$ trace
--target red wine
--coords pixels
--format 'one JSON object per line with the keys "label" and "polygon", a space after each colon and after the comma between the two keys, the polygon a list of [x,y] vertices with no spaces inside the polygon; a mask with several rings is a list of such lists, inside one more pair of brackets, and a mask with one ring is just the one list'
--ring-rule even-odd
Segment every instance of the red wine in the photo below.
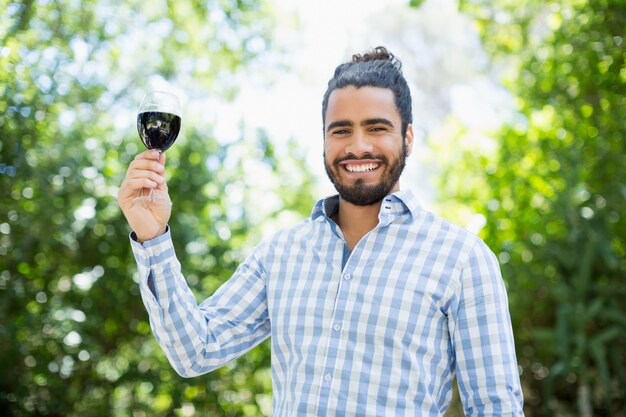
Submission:
{"label": "red wine", "polygon": [[174,114],[163,112],[149,111],[140,113],[137,115],[137,127],[141,140],[148,149],[155,149],[163,151],[167,150],[175,141],[179,133],[181,124],[181,120],[180,116]]}

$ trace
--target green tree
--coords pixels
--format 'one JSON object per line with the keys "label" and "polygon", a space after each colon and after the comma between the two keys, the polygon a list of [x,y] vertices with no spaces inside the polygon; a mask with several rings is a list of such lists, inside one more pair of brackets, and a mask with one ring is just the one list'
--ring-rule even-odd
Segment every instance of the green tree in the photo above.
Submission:
{"label": "green tree", "polygon": [[525,392],[527,415],[571,416],[622,415],[626,412],[626,212],[626,70],[624,49],[626,8],[625,1],[571,0],[556,2],[461,1],[461,8],[475,17],[486,50],[492,55],[492,65],[516,99],[516,115],[489,139],[475,140],[476,134],[454,120],[450,122],[451,137],[438,145],[440,152],[449,152],[440,185],[443,205],[449,213],[461,213],[464,206],[484,216],[486,225],[480,233],[499,256],[508,289]]}
{"label": "green tree", "polygon": [[[138,291],[136,271],[127,236],[129,231],[114,199],[128,163],[142,148],[132,125],[138,101],[155,78],[194,93],[197,100],[204,95],[231,97],[236,93],[233,74],[246,69],[270,43],[271,15],[263,2],[242,0],[121,2],[24,0],[19,2],[0,1],[0,154],[0,410],[1,415],[115,416],[204,415],[262,415],[270,410],[271,382],[268,345],[264,344],[234,363],[204,377],[186,380],[177,376],[154,341]],[[310,178],[304,165],[302,152],[292,143],[288,151],[276,148],[261,130],[250,137],[243,121],[240,139],[228,145],[219,144],[203,115],[185,114],[181,138],[168,153],[168,178],[175,206],[171,224],[176,248],[193,291],[206,296],[230,276],[250,245],[263,234],[258,219],[263,216],[269,225],[277,224],[286,213],[298,218],[311,209]],[[278,178],[287,178],[280,187],[270,187]],[[257,183],[248,180],[254,167]]]}

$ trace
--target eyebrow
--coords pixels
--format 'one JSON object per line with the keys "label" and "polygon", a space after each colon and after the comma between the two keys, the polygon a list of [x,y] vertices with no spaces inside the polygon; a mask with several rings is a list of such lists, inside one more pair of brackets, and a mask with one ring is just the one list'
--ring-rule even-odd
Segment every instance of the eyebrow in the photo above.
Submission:
{"label": "eyebrow", "polygon": [[[382,124],[386,125],[390,127],[394,127],[393,123],[389,120],[384,118],[373,118],[364,120],[360,124],[361,126],[365,126],[378,124]],[[354,123],[348,120],[339,120],[329,124],[326,130],[327,132],[334,128],[339,127],[350,127],[354,126]]]}
{"label": "eyebrow", "polygon": [[361,126],[365,126],[377,124],[382,124],[386,125],[390,127],[394,127],[393,123],[389,120],[384,118],[374,118],[370,119],[366,119],[360,123]]}

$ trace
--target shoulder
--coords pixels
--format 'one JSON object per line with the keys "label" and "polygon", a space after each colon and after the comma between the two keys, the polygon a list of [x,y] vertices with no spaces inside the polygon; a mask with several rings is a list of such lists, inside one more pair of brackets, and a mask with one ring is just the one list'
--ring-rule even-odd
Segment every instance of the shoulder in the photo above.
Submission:
{"label": "shoulder", "polygon": [[465,246],[471,247],[478,245],[484,244],[483,240],[473,232],[429,210],[423,209],[421,212],[419,217],[416,222],[421,228],[422,226],[433,230],[431,232],[436,234],[461,243]]}
{"label": "shoulder", "polygon": [[422,210],[414,223],[415,226],[430,236],[434,242],[455,255],[455,268],[462,269],[475,259],[479,258],[497,262],[493,253],[486,243],[478,236],[474,233],[428,210]]}
{"label": "shoulder", "polygon": [[411,229],[422,237],[438,245],[449,246],[454,249],[453,253],[462,256],[469,253],[475,247],[487,248],[484,242],[474,233],[458,225],[423,207],[419,202],[412,190],[408,189],[394,194],[402,203],[405,208],[405,213],[410,213],[409,220],[406,224],[409,224]]}

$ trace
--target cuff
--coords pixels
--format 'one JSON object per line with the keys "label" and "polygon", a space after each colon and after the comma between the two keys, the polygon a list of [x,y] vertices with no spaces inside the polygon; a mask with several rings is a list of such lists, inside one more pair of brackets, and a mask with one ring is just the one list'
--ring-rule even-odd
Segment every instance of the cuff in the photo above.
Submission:
{"label": "cuff", "polygon": [[153,239],[146,241],[142,244],[137,241],[134,231],[130,235],[130,241],[133,252],[138,268],[140,289],[144,297],[144,300],[151,304],[153,303],[162,308],[166,307],[174,290],[175,284],[175,276],[178,269],[178,263],[171,238],[170,228],[167,226],[165,233]]}

